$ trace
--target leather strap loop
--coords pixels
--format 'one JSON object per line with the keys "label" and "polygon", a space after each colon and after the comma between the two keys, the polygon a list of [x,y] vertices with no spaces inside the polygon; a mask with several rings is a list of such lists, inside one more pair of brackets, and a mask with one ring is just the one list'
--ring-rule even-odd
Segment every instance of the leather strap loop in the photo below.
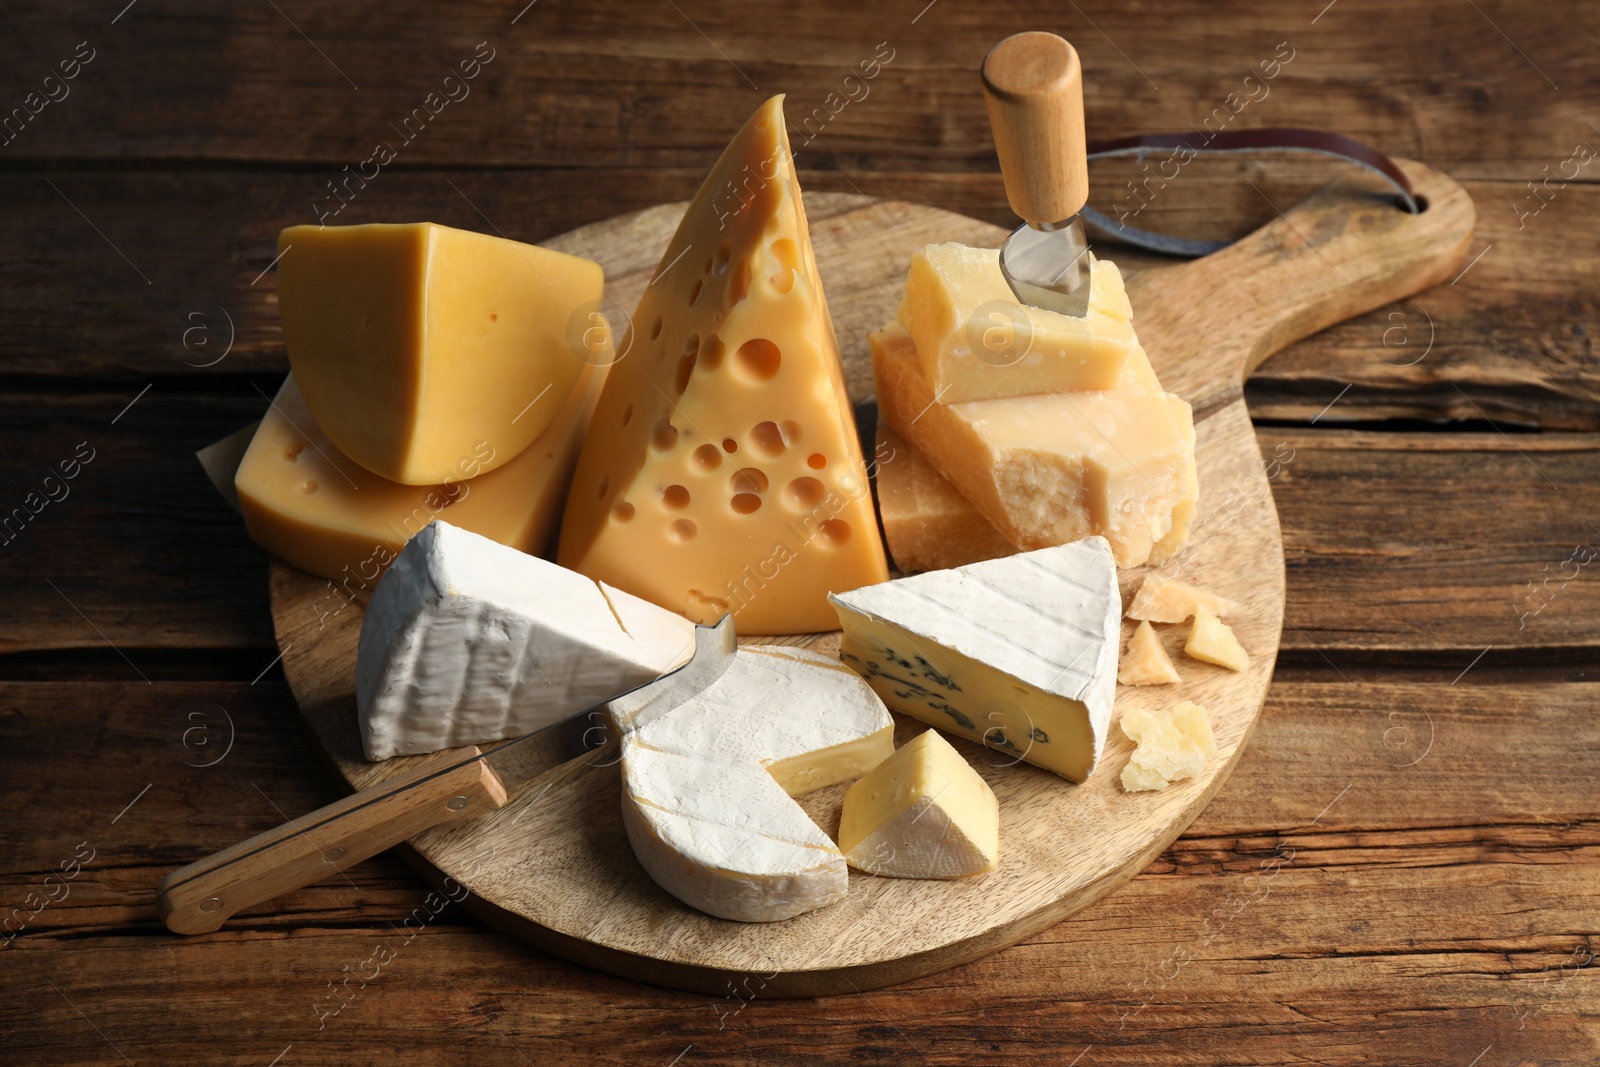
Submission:
{"label": "leather strap loop", "polygon": [[[1357,164],[1385,179],[1395,190],[1403,208],[1413,214],[1421,211],[1408,176],[1388,157],[1360,141],[1335,132],[1293,127],[1265,127],[1234,131],[1147,134],[1089,143],[1088,159],[1130,157],[1140,160],[1158,151],[1216,154],[1269,151],[1329,156]],[[1233,243],[1197,240],[1170,236],[1128,225],[1087,206],[1080,212],[1085,221],[1100,231],[1136,247],[1167,254],[1192,258],[1207,255]]]}

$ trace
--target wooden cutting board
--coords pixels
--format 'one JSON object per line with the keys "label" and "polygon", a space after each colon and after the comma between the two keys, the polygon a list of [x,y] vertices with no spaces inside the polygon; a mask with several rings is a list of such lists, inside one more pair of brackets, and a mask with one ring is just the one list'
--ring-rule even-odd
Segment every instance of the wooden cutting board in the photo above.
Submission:
{"label": "wooden cutting board", "polygon": [[[553,744],[544,755],[551,769],[516,791],[507,807],[471,822],[424,833],[401,850],[417,870],[489,924],[566,958],[629,978],[739,998],[838,994],[904,981],[980,958],[1062,920],[1137,873],[1190,823],[1223,784],[1252,732],[1267,692],[1284,620],[1284,558],[1268,471],[1292,464],[1292,456],[1262,456],[1242,398],[1243,378],[1267,356],[1300,337],[1448,279],[1463,261],[1476,218],[1472,202],[1459,184],[1416,163],[1402,163],[1429,207],[1410,216],[1364,180],[1334,184],[1242,241],[1203,260],[1144,270],[1128,280],[1138,333],[1166,387],[1193,402],[1198,423],[1199,515],[1187,550],[1161,570],[1233,598],[1244,606],[1230,621],[1253,661],[1240,675],[1181,656],[1187,625],[1159,628],[1185,679],[1177,686],[1117,690],[1117,711],[1190,699],[1208,707],[1219,749],[1201,776],[1156,793],[1125,794],[1118,777],[1133,745],[1114,725],[1101,769],[1083,786],[959,739],[954,742],[994,788],[1001,805],[1002,855],[999,869],[979,880],[952,882],[882,879],[851,871],[848,898],[837,904],[778,924],[740,924],[690,910],[653,883],[631,852],[622,824],[614,749],[563,763]],[[872,398],[866,334],[893,316],[913,249],[940,240],[997,246],[1005,234],[996,226],[925,206],[837,194],[806,197],[816,255],[840,339],[851,396],[858,404]],[[286,676],[317,745],[346,785],[361,789],[409,768],[418,757],[371,764],[361,756],[353,694],[361,605],[344,599],[329,583],[274,561],[271,603]],[[651,276],[684,208],[668,204],[584,227],[546,243],[604,264],[610,299],[630,309]],[[801,799],[824,830],[836,831],[843,785]],[[838,633],[777,640],[837,653]],[[1143,574],[1142,567],[1120,575],[1125,599]],[[925,727],[901,719],[898,744]]]}

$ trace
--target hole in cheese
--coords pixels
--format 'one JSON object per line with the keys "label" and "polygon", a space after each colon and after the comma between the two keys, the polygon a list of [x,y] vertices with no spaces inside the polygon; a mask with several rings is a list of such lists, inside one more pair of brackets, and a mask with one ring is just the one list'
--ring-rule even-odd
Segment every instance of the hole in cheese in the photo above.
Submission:
{"label": "hole in cheese", "polygon": [[827,464],[827,459],[825,455],[821,453],[813,453],[807,458],[807,466],[814,470],[820,470],[825,468]]}
{"label": "hole in cheese", "polygon": [[674,484],[666,487],[662,493],[662,502],[665,507],[672,510],[682,510],[690,504],[690,494],[685,486]]}
{"label": "hole in cheese", "polygon": [[713,372],[721,366],[725,355],[725,344],[717,334],[711,334],[705,340],[699,351],[699,364],[705,372]]}
{"label": "hole in cheese", "polygon": [[785,495],[788,502],[796,511],[809,511],[820,504],[826,494],[826,489],[821,481],[812,477],[807,476],[793,479],[787,486]]}
{"label": "hole in cheese", "polygon": [[741,493],[734,496],[731,501],[732,510],[739,514],[750,514],[760,509],[762,501],[760,497],[751,493]]}
{"label": "hole in cheese", "polygon": [[318,483],[314,480],[306,480],[299,485],[300,492],[308,495],[316,492],[319,487]]}
{"label": "hole in cheese", "polygon": [[852,529],[847,522],[837,519],[830,519],[823,522],[818,529],[817,539],[823,544],[830,547],[842,546],[850,540]]}
{"label": "hole in cheese", "polygon": [[721,454],[715,445],[705,444],[698,447],[693,454],[693,458],[697,467],[706,472],[715,471],[721,465]]}
{"label": "hole in cheese", "polygon": [[682,395],[686,390],[695,367],[697,356],[692,350],[680,357],[675,374],[674,385],[677,394]]}
{"label": "hole in cheese", "polygon": [[697,531],[696,524],[690,519],[678,519],[669,525],[668,534],[672,540],[681,542],[692,539]]}
{"label": "hole in cheese", "polygon": [[724,239],[716,252],[714,259],[714,272],[719,275],[725,272],[730,261],[732,250],[732,244],[731,239]]}
{"label": "hole in cheese", "polygon": [[609,486],[609,476],[603,476],[598,484],[597,495],[597,499],[604,499],[607,493]]}
{"label": "hole in cheese", "polygon": [[300,455],[304,449],[304,445],[299,442],[295,442],[286,447],[284,454],[286,460],[293,462],[297,462]]}
{"label": "hole in cheese", "polygon": [[799,254],[797,244],[791,238],[779,238],[770,245],[771,254],[776,262],[776,267],[770,279],[772,287],[779,294],[787,294],[792,289],[799,266]]}
{"label": "hole in cheese", "polygon": [[732,438],[725,438],[722,443],[722,447],[724,451],[730,454],[735,453],[738,448],[737,442]]}
{"label": "hole in cheese", "polygon": [[653,432],[652,439],[652,446],[659,452],[665,453],[671,451],[676,444],[679,433],[678,429],[672,425],[668,417],[664,415]]}
{"label": "hole in cheese", "polygon": [[615,505],[614,512],[617,521],[622,522],[628,522],[634,517],[635,509],[631,503],[624,501],[620,501]]}
{"label": "hole in cheese", "polygon": [[788,442],[784,432],[776,422],[765,421],[756,425],[751,432],[752,446],[761,454],[774,458],[782,455],[786,450]]}
{"label": "hole in cheese", "polygon": [[652,341],[656,340],[659,336],[663,327],[664,320],[663,317],[658,315],[654,320],[651,326],[649,336]]}
{"label": "hole in cheese", "polygon": [[495,313],[489,313],[489,320],[492,322],[498,322],[498,315]]}
{"label": "hole in cheese", "polygon": [[749,467],[738,470],[730,479],[730,485],[734,493],[753,493],[760,494],[768,488],[769,482],[767,475],[758,468]]}
{"label": "hole in cheese", "polygon": [[703,280],[697,279],[694,284],[689,294],[688,303],[690,307],[694,307],[698,305],[703,292]]}
{"label": "hole in cheese", "polygon": [[728,301],[733,304],[742,301],[748,296],[753,272],[748,258],[740,260],[730,280],[728,288]]}
{"label": "hole in cheese", "polygon": [[770,380],[777,374],[781,364],[781,353],[776,344],[766,338],[753,338],[741,345],[736,354],[737,365],[748,378],[758,382]]}
{"label": "hole in cheese", "polygon": [[633,404],[630,401],[625,408],[622,420],[622,425],[627,426],[631,421],[634,410]]}

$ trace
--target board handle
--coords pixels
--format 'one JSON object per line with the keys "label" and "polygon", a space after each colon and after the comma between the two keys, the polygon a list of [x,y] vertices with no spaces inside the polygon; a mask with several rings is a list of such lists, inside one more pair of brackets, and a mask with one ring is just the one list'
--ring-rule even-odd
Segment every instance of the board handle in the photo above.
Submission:
{"label": "board handle", "polygon": [[1031,31],[1009,36],[994,46],[984,60],[981,73],[990,122],[1010,207],[1025,221],[1046,226],[1067,221],[1078,214],[1088,199],[1088,177],[1081,63],[1075,49],[1064,39],[1049,32]]}
{"label": "board handle", "polygon": [[[1421,213],[1409,213],[1389,188],[1377,191],[1371,175],[1361,174],[1333,182],[1297,205],[1278,204],[1258,185],[1254,191],[1276,215],[1253,233],[1209,256],[1161,270],[1131,274],[1126,285],[1139,335],[1164,388],[1191,402],[1197,417],[1242,396],[1244,380],[1269,356],[1297,340],[1455,277],[1470,253],[1477,215],[1470,195],[1450,177],[1412,160],[1395,159],[1416,193]],[[1147,286],[1154,286],[1161,296],[1146,298]],[[1394,325],[1387,319],[1377,330]]]}
{"label": "board handle", "polygon": [[508,798],[502,782],[482,759],[461,764],[479,753],[472,747],[433,753],[408,771],[170,873],[158,888],[157,902],[160,919],[176,934],[213,933],[238,911],[299,889],[333,872],[347,868],[433,827],[482,815],[504,806]]}

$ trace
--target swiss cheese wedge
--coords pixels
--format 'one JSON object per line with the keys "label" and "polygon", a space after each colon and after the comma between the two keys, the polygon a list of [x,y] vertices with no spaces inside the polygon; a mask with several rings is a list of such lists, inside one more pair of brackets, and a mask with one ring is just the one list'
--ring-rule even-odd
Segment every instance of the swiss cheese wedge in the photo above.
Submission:
{"label": "swiss cheese wedge", "polygon": [[599,403],[570,491],[557,558],[567,566],[708,624],[732,611],[741,635],[800,633],[837,627],[827,595],[887,580],[885,559],[830,318],[815,264],[778,96],[763,104],[729,145],[692,202],[634,315]]}

